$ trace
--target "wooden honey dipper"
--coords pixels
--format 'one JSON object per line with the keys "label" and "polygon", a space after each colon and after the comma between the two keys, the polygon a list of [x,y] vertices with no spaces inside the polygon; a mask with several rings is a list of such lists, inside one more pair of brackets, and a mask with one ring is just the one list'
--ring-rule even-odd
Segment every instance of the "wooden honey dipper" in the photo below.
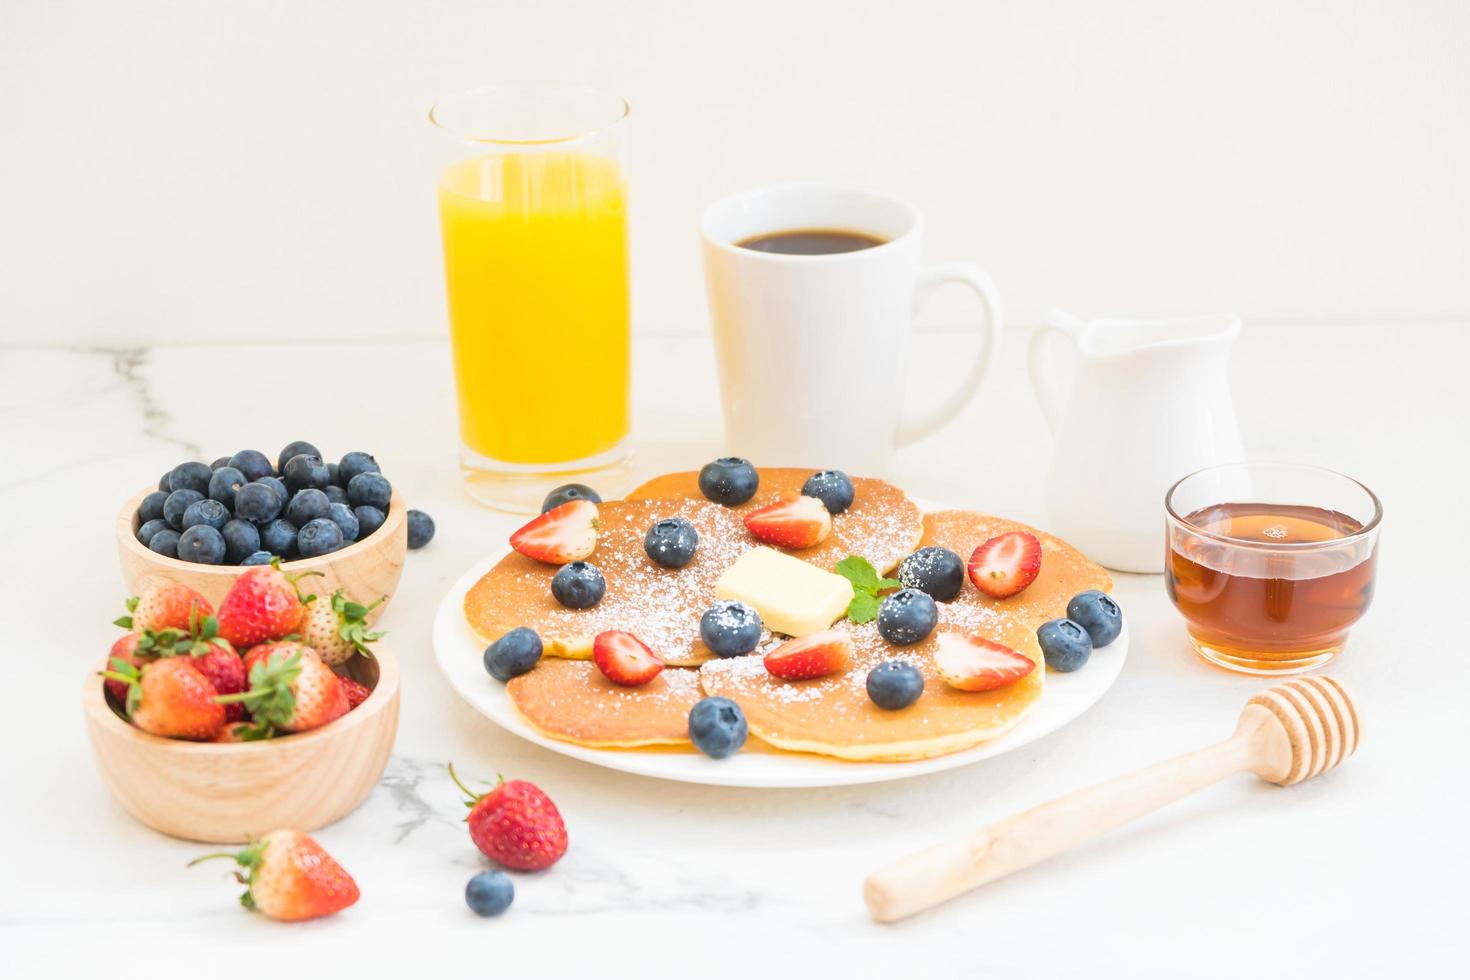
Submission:
{"label": "wooden honey dipper", "polygon": [[1336,767],[1357,749],[1361,724],[1356,708],[1341,684],[1331,677],[1307,677],[1277,685],[1252,697],[1241,713],[1234,734],[1225,741],[1054,800],[1011,817],[965,837],[910,854],[872,873],[864,884],[864,897],[872,918],[883,923],[901,919],[1052,856],[1182,798],[1235,773],[1247,770],[1278,785],[1292,785]]}

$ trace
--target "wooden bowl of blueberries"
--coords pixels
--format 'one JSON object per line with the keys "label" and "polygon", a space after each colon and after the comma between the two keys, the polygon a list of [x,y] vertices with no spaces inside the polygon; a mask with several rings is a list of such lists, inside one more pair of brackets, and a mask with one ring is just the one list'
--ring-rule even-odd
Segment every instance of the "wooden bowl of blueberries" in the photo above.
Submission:
{"label": "wooden bowl of blueberries", "polygon": [[274,461],[258,450],[243,450],[209,464],[190,460],[173,467],[155,486],[139,493],[125,504],[115,525],[122,576],[131,594],[137,594],[152,576],[188,584],[216,605],[244,568],[279,560],[287,574],[319,573],[301,581],[305,591],[328,595],[340,587],[366,602],[385,597],[369,614],[374,621],[388,604],[401,576],[407,549],[426,545],[435,532],[432,519],[421,511],[409,510],[370,453],[352,451],[330,464],[313,444],[296,440],[281,450]]}

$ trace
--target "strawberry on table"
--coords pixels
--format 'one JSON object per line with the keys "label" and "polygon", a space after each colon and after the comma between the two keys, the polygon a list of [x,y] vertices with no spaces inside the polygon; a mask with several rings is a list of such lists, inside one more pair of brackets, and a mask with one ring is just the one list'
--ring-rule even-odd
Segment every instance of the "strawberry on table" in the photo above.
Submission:
{"label": "strawberry on table", "polygon": [[345,662],[356,653],[371,656],[368,644],[381,638],[385,633],[367,631],[366,615],[387,598],[383,596],[368,606],[349,599],[341,588],[329,596],[317,596],[305,604],[305,610],[299,629],[302,642],[312,647],[328,666],[336,666]]}
{"label": "strawberry on table", "polygon": [[791,499],[780,501],[752,511],[745,515],[744,524],[751,534],[763,542],[785,548],[800,549],[811,547],[826,539],[832,531],[831,515],[823,501],[813,497],[803,495]]}
{"label": "strawberry on table", "polygon": [[225,707],[215,701],[218,693],[206,677],[198,671],[188,657],[166,657],[138,667],[126,665],[126,669],[108,670],[103,676],[127,684],[126,712],[131,721],[141,730],[164,737],[203,741],[213,740],[225,724]]}
{"label": "strawberry on table", "polygon": [[241,869],[235,876],[248,887],[239,901],[247,908],[252,908],[271,918],[283,921],[298,921],[330,915],[353,905],[360,896],[359,888],[351,876],[310,836],[296,830],[276,830],[237,853],[215,853],[196,858],[190,865],[220,857],[234,859]]}
{"label": "strawberry on table", "polygon": [[765,669],[772,675],[787,680],[802,680],[824,676],[846,669],[851,661],[853,646],[851,638],[847,633],[836,630],[827,630],[804,637],[787,640],[767,653],[764,658]]}
{"label": "strawberry on table", "polygon": [[1042,561],[1042,550],[1039,540],[1029,532],[1013,531],[991,538],[975,549],[967,565],[968,576],[977,589],[993,598],[1005,598],[1018,593],[1031,584],[1038,575]]}
{"label": "strawberry on table", "polygon": [[250,689],[240,693],[220,696],[217,700],[222,704],[243,702],[258,725],[267,725],[285,732],[302,732],[322,726],[340,717],[349,710],[347,696],[338,677],[311,648],[298,643],[274,644],[274,649],[255,661],[249,671]]}
{"label": "strawberry on table", "polygon": [[266,640],[274,640],[295,633],[301,625],[307,599],[301,595],[296,583],[302,576],[287,576],[280,569],[278,560],[267,566],[254,566],[236,580],[222,602],[217,615],[219,635],[225,638],[237,649],[244,649]]}
{"label": "strawberry on table", "polygon": [[611,630],[596,634],[593,643],[593,661],[598,668],[610,681],[623,686],[639,686],[649,682],[663,670],[665,665],[663,660],[630,632]]}
{"label": "strawberry on table", "polygon": [[567,832],[559,811],[546,794],[532,783],[521,780],[505,781],[503,777],[487,792],[478,794],[466,787],[456,775],[451,764],[449,770],[450,778],[469,798],[465,804],[471,809],[466,819],[472,840],[483,854],[507,867],[519,870],[539,870],[550,866],[562,857],[568,846]]}
{"label": "strawberry on table", "polygon": [[599,526],[598,511],[595,504],[585,499],[574,499],[539,515],[512,534],[510,544],[515,551],[534,560],[558,565],[586,559],[595,551]]}
{"label": "strawberry on table", "polygon": [[982,637],[945,631],[937,636],[934,663],[942,679],[952,687],[965,691],[987,691],[1013,683],[1030,673],[1037,665],[1021,653]]}
{"label": "strawberry on table", "polygon": [[159,632],[170,629],[187,631],[195,618],[203,618],[214,614],[214,609],[205,597],[188,586],[173,581],[160,581],[145,585],[138,595],[127,600],[128,614],[114,621],[116,625],[137,632]]}

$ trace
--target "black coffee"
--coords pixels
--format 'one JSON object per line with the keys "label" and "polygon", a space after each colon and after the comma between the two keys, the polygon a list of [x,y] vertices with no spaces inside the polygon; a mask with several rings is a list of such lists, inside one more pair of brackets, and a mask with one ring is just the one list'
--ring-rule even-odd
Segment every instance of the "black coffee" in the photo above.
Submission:
{"label": "black coffee", "polygon": [[845,253],[867,249],[884,244],[885,240],[861,232],[833,229],[799,229],[755,236],[738,242],[740,247],[762,252],[793,255],[819,255]]}

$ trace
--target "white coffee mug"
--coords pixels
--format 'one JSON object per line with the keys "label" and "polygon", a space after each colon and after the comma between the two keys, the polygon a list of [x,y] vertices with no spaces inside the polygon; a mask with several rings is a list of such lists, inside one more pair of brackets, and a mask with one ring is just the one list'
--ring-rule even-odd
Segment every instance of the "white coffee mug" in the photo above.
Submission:
{"label": "white coffee mug", "polygon": [[[836,468],[863,475],[888,474],[894,450],[931,434],[955,416],[981,384],[1003,328],[1000,298],[988,275],[969,263],[950,263],[921,270],[922,219],[911,205],[886,195],[814,184],[777,186],[744,192],[710,205],[702,218],[703,257],[723,401],[728,451],[761,465]],[[921,412],[904,412],[904,384],[913,317],[938,286],[961,283],[973,289],[983,308],[980,349],[959,387],[933,407]],[[781,254],[741,247],[739,243],[759,236],[801,230],[852,231],[882,240],[878,246],[831,254]]]}

